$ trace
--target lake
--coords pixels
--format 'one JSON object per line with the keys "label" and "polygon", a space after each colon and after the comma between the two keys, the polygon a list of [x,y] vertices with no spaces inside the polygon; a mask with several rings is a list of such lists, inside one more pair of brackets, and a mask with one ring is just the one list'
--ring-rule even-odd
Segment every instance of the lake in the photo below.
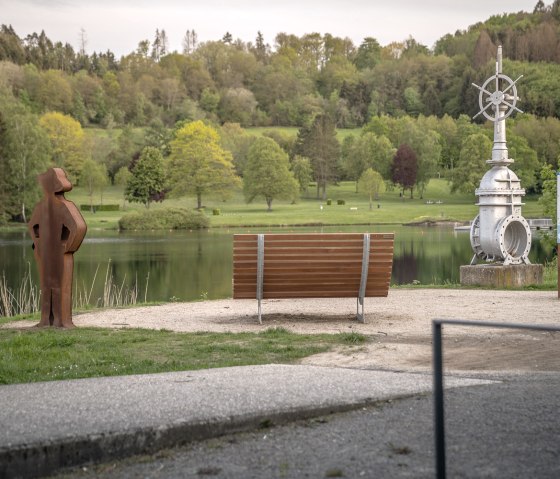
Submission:
{"label": "lake", "polygon": [[[213,299],[232,297],[232,233],[244,233],[309,231],[320,232],[395,232],[395,250],[392,283],[400,285],[415,282],[426,284],[459,283],[459,267],[469,263],[472,256],[468,231],[455,232],[452,227],[412,227],[392,225],[374,226],[265,229],[261,228],[231,229],[214,229],[206,231],[182,232],[143,232],[89,231],[80,249],[75,255],[75,286],[80,291],[91,293],[91,303],[95,304],[103,294],[103,288],[108,271],[117,287],[129,288],[136,283],[138,287],[138,300],[159,301],[185,301],[204,298]],[[30,268],[33,279],[38,285],[38,277],[30,240],[26,232],[0,233],[0,273],[4,273],[8,285],[12,288],[19,287],[22,278]],[[551,251],[545,249],[535,233],[530,258],[533,263],[543,262],[550,257]]]}

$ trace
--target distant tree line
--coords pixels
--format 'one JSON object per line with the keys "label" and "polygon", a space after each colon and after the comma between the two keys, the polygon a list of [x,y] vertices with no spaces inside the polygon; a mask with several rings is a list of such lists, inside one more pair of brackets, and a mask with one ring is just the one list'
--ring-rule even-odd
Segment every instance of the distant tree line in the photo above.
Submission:
{"label": "distant tree line", "polygon": [[359,46],[349,39],[314,33],[299,36],[279,32],[272,46],[266,44],[259,31],[254,42],[235,41],[228,31],[221,40],[199,43],[195,30],[186,30],[182,52],[169,51],[165,29],[156,30],[154,40],[141,40],[136,50],[117,59],[111,51],[86,53],[84,40],[77,52],[69,43],[52,42],[43,31],[20,38],[10,25],[0,26],[0,84],[9,89],[16,98],[37,113],[55,110],[72,116],[83,125],[125,125],[146,126],[156,119],[169,127],[182,120],[208,119],[220,123],[233,122],[243,126],[262,125],[308,126],[318,113],[328,113],[339,128],[364,126],[374,115],[442,116],[446,114],[456,119],[462,113],[472,114],[477,105],[471,83],[483,81],[493,70],[497,46],[501,44],[508,59],[503,68],[512,75],[525,73],[525,79],[519,83],[519,92],[524,102],[524,111],[540,116],[560,116],[560,0],[555,0],[549,7],[539,0],[533,11],[499,15],[439,39],[432,50],[411,38],[383,46],[373,37],[366,37]]}

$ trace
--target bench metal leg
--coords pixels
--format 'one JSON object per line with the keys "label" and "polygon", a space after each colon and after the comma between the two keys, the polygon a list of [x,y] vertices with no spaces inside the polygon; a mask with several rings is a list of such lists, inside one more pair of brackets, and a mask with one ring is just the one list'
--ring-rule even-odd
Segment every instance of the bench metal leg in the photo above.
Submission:
{"label": "bench metal leg", "polygon": [[259,234],[257,238],[257,288],[256,295],[258,302],[258,314],[259,324],[262,324],[261,301],[263,297],[263,290],[264,268],[264,234]]}
{"label": "bench metal leg", "polygon": [[[361,322],[365,324],[364,309],[364,298],[357,298],[357,314],[356,319]],[[361,307],[361,313],[360,310],[360,305]]]}
{"label": "bench metal leg", "polygon": [[[370,246],[370,234],[366,233],[363,237],[363,245],[362,268],[361,276],[360,287],[357,300],[357,320],[365,324],[364,309],[364,301],[366,290],[369,264]],[[361,307],[361,313],[360,310],[360,305]]]}

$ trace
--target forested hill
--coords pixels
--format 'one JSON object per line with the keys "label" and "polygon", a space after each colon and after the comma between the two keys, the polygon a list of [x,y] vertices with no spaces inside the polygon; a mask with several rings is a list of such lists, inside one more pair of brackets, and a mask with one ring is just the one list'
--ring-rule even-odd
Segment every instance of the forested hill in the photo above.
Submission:
{"label": "forested hill", "polygon": [[87,54],[83,47],[76,51],[71,45],[51,41],[44,31],[22,37],[10,26],[2,25],[0,35],[0,85],[37,113],[56,111],[72,116],[84,126],[147,125],[159,119],[168,127],[183,119],[206,118],[220,123],[233,122],[246,126],[272,125],[303,126],[319,113],[329,113],[339,127],[362,127],[373,115],[450,116],[456,119],[461,113],[472,114],[478,109],[477,94],[470,83],[482,81],[492,73],[497,44],[503,44],[505,58],[504,69],[511,77],[526,76],[519,86],[524,111],[543,117],[560,117],[560,0],[549,5],[539,1],[533,11],[500,15],[439,39],[432,50],[411,38],[381,46],[374,37],[365,38],[360,45],[354,45],[350,39],[312,33],[300,36],[279,32],[273,46],[265,44],[259,32],[254,42],[245,43],[226,33],[222,39],[200,43],[194,30],[186,31],[183,52],[168,52],[165,29],[157,30],[153,41],[141,40],[136,50],[118,60],[111,51]]}

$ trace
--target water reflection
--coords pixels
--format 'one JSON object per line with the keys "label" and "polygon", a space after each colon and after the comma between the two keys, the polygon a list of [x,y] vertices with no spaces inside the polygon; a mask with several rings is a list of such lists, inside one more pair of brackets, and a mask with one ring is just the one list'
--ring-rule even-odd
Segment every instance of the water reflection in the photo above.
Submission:
{"label": "water reflection", "polygon": [[[92,293],[92,303],[102,295],[106,275],[111,273],[117,286],[127,288],[136,284],[139,291],[139,300],[143,300],[147,285],[147,299],[151,301],[189,300],[204,298],[214,299],[230,297],[232,293],[232,233],[265,232],[263,228],[246,228],[241,230],[218,230],[187,232],[120,233],[113,231],[90,231],[80,250],[75,255],[75,287]],[[307,231],[338,232],[395,232],[395,252],[392,279],[393,284],[408,284],[414,282],[428,284],[459,283],[459,267],[470,262],[472,255],[468,232],[458,232],[446,227],[363,226],[359,227],[281,228],[265,230],[278,232]],[[29,239],[26,232],[0,234],[0,273],[4,272],[8,285],[13,288],[17,287],[26,272],[30,269],[36,282],[38,277]],[[551,251],[534,235],[530,259],[534,262],[542,262],[550,257]]]}

